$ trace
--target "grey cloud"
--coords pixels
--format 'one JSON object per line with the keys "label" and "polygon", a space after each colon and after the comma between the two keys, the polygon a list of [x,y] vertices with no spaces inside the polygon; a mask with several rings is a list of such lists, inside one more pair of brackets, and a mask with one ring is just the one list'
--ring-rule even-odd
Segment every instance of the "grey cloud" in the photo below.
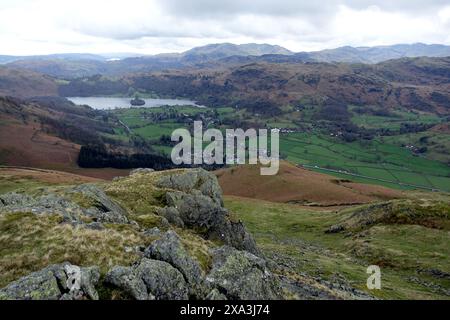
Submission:
{"label": "grey cloud", "polygon": [[172,0],[159,0],[161,6],[170,12],[183,16],[206,16],[213,17],[226,15],[249,14],[279,16],[308,16],[312,17],[333,14],[341,4],[353,9],[364,9],[370,6],[375,6],[387,11],[399,11],[413,13],[421,13],[434,10],[449,4],[449,0],[431,0],[427,1],[421,0],[324,0],[320,1],[308,0],[304,1],[300,0],[229,0],[225,1],[205,0],[192,0],[188,1]]}

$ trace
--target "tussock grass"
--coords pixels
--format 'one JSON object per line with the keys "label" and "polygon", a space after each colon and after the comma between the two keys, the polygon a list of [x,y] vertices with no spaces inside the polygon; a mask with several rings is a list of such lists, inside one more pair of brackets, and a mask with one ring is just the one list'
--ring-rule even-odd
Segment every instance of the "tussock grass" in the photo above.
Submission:
{"label": "tussock grass", "polygon": [[130,214],[146,214],[154,212],[155,207],[163,205],[165,200],[164,197],[164,191],[155,187],[154,185],[161,173],[156,172],[149,174],[137,174],[119,179],[104,185],[105,192],[114,199],[118,201],[122,206],[128,210]]}
{"label": "tussock grass", "polygon": [[103,273],[115,265],[129,265],[139,258],[136,252],[126,252],[125,247],[132,247],[149,244],[153,239],[142,236],[130,226],[124,226],[119,230],[107,225],[107,229],[98,231],[60,223],[62,218],[57,215],[42,215],[38,216],[30,213],[8,213],[0,215],[0,287],[20,277],[43,268],[50,264],[60,263],[66,261],[82,266],[98,265]]}

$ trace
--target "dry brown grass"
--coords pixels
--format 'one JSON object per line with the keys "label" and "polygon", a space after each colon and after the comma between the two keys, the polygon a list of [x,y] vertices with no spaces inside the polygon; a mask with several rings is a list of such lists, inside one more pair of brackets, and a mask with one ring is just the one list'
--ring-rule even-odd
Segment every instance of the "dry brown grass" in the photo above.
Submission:
{"label": "dry brown grass", "polygon": [[225,195],[230,195],[264,200],[276,202],[324,206],[359,204],[368,203],[382,199],[391,199],[403,196],[401,192],[382,187],[353,183],[345,183],[334,177],[299,168],[287,162],[282,161],[280,164],[280,169],[278,174],[273,176],[261,176],[258,166],[245,165],[219,170],[216,173]]}
{"label": "dry brown grass", "polygon": [[149,244],[153,239],[143,236],[129,226],[121,226],[119,230],[116,226],[110,226],[106,229],[101,231],[87,229],[83,227],[76,227],[66,224],[60,224],[62,217],[55,215],[44,215],[38,216],[27,213],[10,213],[0,215],[0,287],[20,277],[43,268],[50,264],[59,263],[66,261],[82,266],[98,265],[103,273],[115,265],[128,265],[137,260],[138,256],[136,252],[126,252],[125,247],[132,247]]}

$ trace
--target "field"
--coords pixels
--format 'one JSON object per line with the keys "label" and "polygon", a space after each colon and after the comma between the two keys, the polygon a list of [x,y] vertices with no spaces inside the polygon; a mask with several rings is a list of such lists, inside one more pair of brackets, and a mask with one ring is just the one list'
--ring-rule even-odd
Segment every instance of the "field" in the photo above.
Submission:
{"label": "field", "polygon": [[281,136],[280,146],[281,154],[286,156],[288,160],[301,165],[305,165],[313,170],[351,179],[359,182],[380,184],[388,187],[400,189],[413,189],[419,187],[430,189],[438,189],[450,192],[450,168],[445,164],[418,156],[414,156],[409,150],[382,141],[386,138],[378,138],[369,143],[354,142],[350,143],[344,143],[336,138],[323,135],[312,135],[304,133],[291,133]]}
{"label": "field", "polygon": [[351,121],[357,125],[365,128],[372,129],[376,129],[381,128],[399,130],[402,123],[415,124],[435,124],[441,122],[442,119],[436,115],[409,111],[398,109],[389,112],[388,115],[382,116],[384,115],[358,114],[354,112],[355,108],[353,107],[348,108],[352,114]]}

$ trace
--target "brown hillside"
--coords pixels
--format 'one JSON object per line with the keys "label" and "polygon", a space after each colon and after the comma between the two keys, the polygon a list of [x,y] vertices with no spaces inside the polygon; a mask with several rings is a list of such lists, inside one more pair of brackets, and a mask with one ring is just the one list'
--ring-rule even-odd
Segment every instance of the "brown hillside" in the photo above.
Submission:
{"label": "brown hillside", "polygon": [[96,178],[78,175],[70,173],[59,171],[41,169],[29,168],[24,168],[4,167],[0,169],[0,176],[12,177],[21,178],[31,179],[47,183],[68,183],[66,184],[83,183],[96,182],[101,180]]}
{"label": "brown hillside", "polygon": [[389,199],[401,197],[401,192],[382,187],[349,182],[330,176],[306,170],[295,166],[287,162],[281,162],[279,173],[274,176],[260,176],[259,166],[254,166],[248,165],[218,170],[216,174],[223,189],[224,194],[258,199],[276,202],[305,204],[306,205],[318,205],[322,206],[345,205],[367,203],[382,199]]}
{"label": "brown hillside", "polygon": [[22,69],[16,69],[4,66],[0,66],[0,96],[10,96],[22,98],[40,96],[58,96],[58,86],[54,80],[51,77],[28,70]]}
{"label": "brown hillside", "polygon": [[110,168],[100,169],[86,169],[78,167],[77,162],[80,146],[79,144],[58,137],[49,133],[49,128],[44,126],[41,122],[41,117],[51,117],[57,120],[62,117],[63,113],[52,111],[35,104],[25,103],[11,99],[0,97],[0,165],[7,166],[29,167],[36,168],[58,170],[75,173],[81,175],[103,179],[111,179],[116,176],[128,175],[129,170],[114,169]]}
{"label": "brown hillside", "polygon": [[[155,90],[164,94],[174,94],[198,100],[202,103],[213,105],[229,105],[250,106],[255,103],[254,111],[262,114],[271,112],[275,106],[280,107],[287,104],[296,104],[300,102],[320,104],[326,101],[348,105],[377,105],[385,108],[402,107],[448,115],[450,98],[450,58],[416,58],[414,59],[400,59],[374,65],[332,63],[273,63],[259,62],[240,65],[226,64],[200,69],[196,68],[139,74],[132,74],[125,80],[142,89]],[[270,103],[265,107],[261,102]],[[78,88],[74,85],[73,92]]]}

